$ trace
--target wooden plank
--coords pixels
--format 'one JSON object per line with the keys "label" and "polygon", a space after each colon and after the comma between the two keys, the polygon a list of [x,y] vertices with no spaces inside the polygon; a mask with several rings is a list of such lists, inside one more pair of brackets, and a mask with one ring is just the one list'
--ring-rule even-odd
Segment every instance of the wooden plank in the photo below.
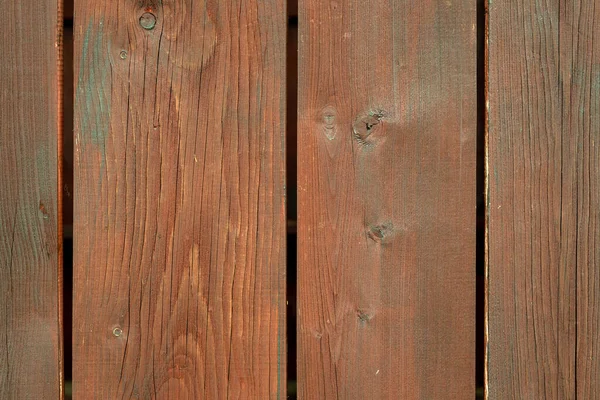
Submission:
{"label": "wooden plank", "polygon": [[51,399],[62,398],[61,281],[61,207],[59,195],[58,152],[60,141],[60,86],[61,76],[60,59],[62,19],[59,3],[52,0],[28,1],[0,0],[0,8],[3,12],[3,32],[5,39],[0,42],[0,168],[0,304],[0,399]]}
{"label": "wooden plank", "polygon": [[599,392],[600,358],[596,357],[600,343],[597,338],[598,310],[598,262],[600,258],[598,216],[599,203],[598,156],[597,144],[600,133],[600,50],[598,42],[593,40],[600,15],[599,1],[572,1],[554,0],[541,6],[534,1],[523,0],[510,3],[491,3],[489,8],[488,179],[488,368],[487,385],[489,398],[519,399],[528,398],[564,399],[596,398]]}
{"label": "wooden plank", "polygon": [[576,315],[575,358],[575,392],[578,399],[600,398],[600,215],[600,41],[597,36],[600,31],[600,0],[582,0],[572,1],[560,0],[560,63],[563,86],[562,139],[565,144],[563,160],[570,164],[570,169],[563,168],[563,174],[568,170],[571,176],[566,178],[567,186],[563,187],[563,203],[570,204],[569,213],[576,218],[568,228],[569,234],[576,237],[576,275],[575,282],[577,294],[575,300]]}
{"label": "wooden plank", "polygon": [[286,10],[283,0],[218,0],[108,1],[79,0],[75,5],[75,76],[74,345],[74,397],[79,398],[285,398],[285,209],[284,200],[285,48]]}
{"label": "wooden plank", "polygon": [[314,399],[361,399],[370,398],[415,399],[473,398],[475,394],[475,273],[476,143],[476,2],[385,0],[341,0],[325,4],[315,0],[307,0],[299,4],[299,50],[298,209],[299,397]]}

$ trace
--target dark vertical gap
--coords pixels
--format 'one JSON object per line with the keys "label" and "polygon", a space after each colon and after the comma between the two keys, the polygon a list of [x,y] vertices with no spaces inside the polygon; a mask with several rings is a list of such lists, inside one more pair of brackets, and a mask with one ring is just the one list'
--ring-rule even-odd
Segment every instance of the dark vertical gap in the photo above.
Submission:
{"label": "dark vertical gap", "polygon": [[298,19],[297,14],[298,0],[288,0],[288,21],[286,59],[286,102],[287,106],[286,135],[286,159],[287,237],[287,333],[287,374],[288,378],[287,387],[287,399],[296,399],[297,395],[296,385],[297,379],[296,363],[297,357],[297,325],[296,321],[297,313],[297,273],[296,269],[297,263],[297,237],[296,233],[297,213],[297,103],[298,81],[297,77],[298,65]]}
{"label": "dark vertical gap", "polygon": [[65,399],[71,399],[72,377],[72,334],[73,256],[73,141],[73,27],[73,14],[74,0],[64,0],[63,7],[64,16],[63,33],[63,44],[62,115],[62,180],[62,205],[63,241],[63,305],[62,309],[63,329],[63,344],[65,392]]}
{"label": "dark vertical gap", "polygon": [[476,244],[476,349],[475,354],[476,358],[475,369],[476,399],[484,399],[485,361],[485,289],[486,285],[485,278],[485,246],[486,224],[486,196],[485,192],[486,168],[485,161],[486,151],[485,147],[486,143],[485,137],[486,123],[486,63],[485,59],[486,53],[485,37],[486,27],[486,11],[485,0],[477,0],[476,14],[477,32],[477,154],[476,167],[477,181],[476,185],[477,197]]}

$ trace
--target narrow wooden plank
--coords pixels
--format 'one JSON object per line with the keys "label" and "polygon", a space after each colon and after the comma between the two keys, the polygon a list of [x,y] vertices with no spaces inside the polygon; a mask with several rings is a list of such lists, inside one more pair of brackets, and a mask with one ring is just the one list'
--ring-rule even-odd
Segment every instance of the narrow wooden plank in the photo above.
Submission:
{"label": "narrow wooden plank", "polygon": [[576,315],[575,358],[575,391],[577,399],[600,399],[600,119],[600,37],[600,0],[582,0],[572,1],[560,0],[560,59],[563,101],[562,141],[568,145],[563,151],[563,160],[570,163],[570,185],[564,188],[563,204],[571,204],[571,213],[576,219],[569,229],[571,235],[576,235],[576,275],[575,282],[577,293],[575,300]]}
{"label": "narrow wooden plank", "polygon": [[0,399],[62,399],[61,282],[61,207],[59,195],[58,153],[60,144],[61,75],[60,58],[62,23],[60,4],[54,0],[24,1],[0,0],[0,8],[3,13],[3,33],[5,37],[0,43],[0,150],[0,296]]}
{"label": "narrow wooden plank", "polygon": [[488,373],[487,382],[489,398],[517,399],[532,398],[558,399],[595,398],[599,395],[600,364],[597,329],[599,317],[597,294],[599,286],[597,275],[600,248],[596,244],[600,233],[597,223],[599,215],[598,140],[600,133],[600,52],[598,41],[594,42],[595,25],[600,16],[600,4],[595,0],[577,1],[553,0],[542,5],[530,0],[509,3],[491,3],[489,8],[488,179]]}
{"label": "narrow wooden plank", "polygon": [[336,399],[415,399],[474,398],[475,379],[475,292],[476,122],[476,2],[385,0],[341,0],[324,4],[315,0],[306,0],[299,5],[299,53],[298,208],[299,394],[301,398]]}
{"label": "narrow wooden plank", "polygon": [[285,210],[284,201],[285,47],[286,11],[283,0],[218,0],[109,1],[79,0],[75,5],[75,86],[74,357],[74,397],[79,398],[254,398],[285,398]]}
{"label": "narrow wooden plank", "polygon": [[[533,0],[523,0],[506,4],[490,3],[489,14],[488,173],[488,325],[488,398],[522,399],[526,398],[573,399],[574,362],[574,270],[575,257],[572,198],[573,171],[568,151],[564,152],[561,137],[561,103],[559,83],[559,5],[557,0],[550,1],[543,9],[536,7]],[[561,185],[569,190],[563,191]]]}

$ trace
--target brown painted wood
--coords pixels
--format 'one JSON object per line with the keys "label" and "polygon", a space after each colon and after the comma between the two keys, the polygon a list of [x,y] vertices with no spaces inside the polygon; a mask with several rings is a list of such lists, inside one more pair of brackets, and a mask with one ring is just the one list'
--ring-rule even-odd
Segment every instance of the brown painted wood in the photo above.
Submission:
{"label": "brown painted wood", "polygon": [[59,3],[53,0],[27,1],[0,0],[0,8],[3,14],[3,39],[0,44],[0,202],[0,399],[56,399],[62,397],[61,293],[61,207],[58,189],[60,184],[58,167],[60,138],[61,74],[60,60],[62,17]]}
{"label": "brown painted wood", "polygon": [[325,3],[314,0],[300,2],[299,19],[298,241],[299,361],[299,396],[306,399],[467,399],[475,397],[475,267],[476,147],[476,2],[385,0],[368,1],[346,0]]}
{"label": "brown painted wood", "polygon": [[560,6],[561,14],[560,51],[563,103],[562,121],[563,155],[564,162],[570,163],[569,172],[571,176],[562,180],[568,183],[563,189],[563,204],[571,204],[570,215],[576,217],[568,227],[570,235],[576,237],[576,315],[577,321],[575,342],[575,391],[577,399],[594,399],[600,397],[600,121],[600,40],[598,36],[600,29],[600,0],[586,0],[570,1],[562,0]]}
{"label": "brown painted wood", "polygon": [[597,326],[600,314],[598,310],[599,211],[598,142],[600,131],[600,42],[595,39],[600,19],[600,3],[596,1],[572,1],[554,0],[541,7],[537,2],[524,0],[510,3],[492,2],[489,7],[488,206],[488,395],[490,399],[552,399],[597,398],[600,391],[600,364]]}
{"label": "brown painted wood", "polygon": [[75,63],[74,388],[74,398],[251,398],[285,398],[285,210],[284,201],[285,47],[286,11],[283,0],[222,0],[104,1],[80,0],[75,5]]}

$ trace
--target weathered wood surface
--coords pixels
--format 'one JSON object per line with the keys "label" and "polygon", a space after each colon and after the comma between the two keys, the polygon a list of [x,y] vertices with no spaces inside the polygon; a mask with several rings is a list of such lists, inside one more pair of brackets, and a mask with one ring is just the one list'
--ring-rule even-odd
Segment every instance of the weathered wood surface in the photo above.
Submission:
{"label": "weathered wood surface", "polygon": [[3,39],[0,43],[0,190],[0,399],[27,399],[60,398],[62,390],[62,361],[60,295],[61,291],[61,249],[58,156],[60,124],[60,77],[61,15],[59,3],[53,0],[27,1],[0,0],[0,8],[3,13]]}
{"label": "weathered wood surface", "polygon": [[285,398],[285,213],[284,198],[285,50],[286,8],[283,0],[225,0],[101,1],[83,0],[75,4],[75,124],[74,397],[79,398],[259,398]]}
{"label": "weathered wood surface", "polygon": [[487,386],[489,399],[591,399],[600,396],[600,339],[598,335],[600,282],[598,272],[600,256],[599,235],[600,185],[598,140],[600,136],[600,40],[596,40],[600,18],[600,2],[594,0],[574,1],[555,0],[542,5],[530,0],[513,2],[490,2],[488,52],[489,74],[488,109],[488,323]]}
{"label": "weathered wood surface", "polygon": [[346,0],[325,3],[307,0],[299,4],[299,53],[298,206],[299,396],[306,399],[466,399],[475,397],[475,244],[476,190],[476,2],[385,0],[368,1]]}

